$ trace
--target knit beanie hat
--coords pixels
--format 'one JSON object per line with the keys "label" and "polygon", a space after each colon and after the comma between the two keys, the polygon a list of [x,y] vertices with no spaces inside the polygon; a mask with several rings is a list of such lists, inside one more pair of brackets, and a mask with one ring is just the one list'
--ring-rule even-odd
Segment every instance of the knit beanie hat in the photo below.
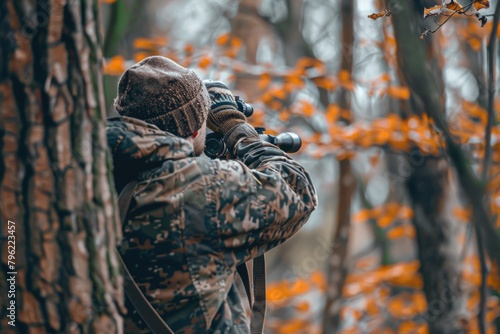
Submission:
{"label": "knit beanie hat", "polygon": [[199,77],[194,72],[179,65],[170,59],[159,56],[153,56],[147,58],[127,69],[119,80],[118,89],[118,95],[114,102],[114,106],[120,115],[136,118],[155,125],[160,129],[181,137],[187,138],[202,127],[210,108],[210,98],[205,86]]}

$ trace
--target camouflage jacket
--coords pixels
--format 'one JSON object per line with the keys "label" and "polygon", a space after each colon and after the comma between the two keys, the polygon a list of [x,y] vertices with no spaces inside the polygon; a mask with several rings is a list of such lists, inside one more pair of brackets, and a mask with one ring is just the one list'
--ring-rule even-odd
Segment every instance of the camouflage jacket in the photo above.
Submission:
{"label": "camouflage jacket", "polygon": [[[109,120],[107,130],[108,144],[113,154],[115,185],[119,191],[134,178],[140,181],[135,190],[127,221],[123,227],[122,255],[131,274],[151,303],[175,333],[249,333],[249,322],[234,283],[237,265],[256,257],[285,241],[300,229],[317,205],[315,190],[308,174],[302,166],[287,156],[266,156],[266,147],[276,147],[263,141],[243,142],[237,145],[238,159],[226,161],[194,156],[191,142],[162,131],[155,126],[133,118],[123,117]],[[127,305],[129,311],[125,323],[125,333],[149,333],[132,306]]]}

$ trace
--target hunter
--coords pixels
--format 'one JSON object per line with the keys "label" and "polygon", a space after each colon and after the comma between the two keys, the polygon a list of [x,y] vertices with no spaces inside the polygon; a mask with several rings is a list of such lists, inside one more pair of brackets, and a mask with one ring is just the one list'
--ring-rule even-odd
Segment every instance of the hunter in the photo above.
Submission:
{"label": "hunter", "polygon": [[[115,186],[119,194],[131,180],[137,180],[127,217],[123,226],[123,238],[120,250],[123,260],[135,281],[154,309],[175,333],[250,333],[248,320],[243,303],[235,284],[236,267],[261,255],[287,240],[301,228],[317,205],[316,193],[308,172],[299,164],[277,147],[261,139],[256,131],[237,108],[235,98],[226,85],[216,81],[203,81],[193,72],[164,57],[154,56],[145,59],[126,70],[120,79],[114,105],[120,116],[107,120],[107,139],[113,158]],[[229,160],[209,159],[203,155],[207,127],[214,132],[222,134],[230,156]],[[125,321],[125,333],[150,333],[132,304],[126,301],[128,311]]]}

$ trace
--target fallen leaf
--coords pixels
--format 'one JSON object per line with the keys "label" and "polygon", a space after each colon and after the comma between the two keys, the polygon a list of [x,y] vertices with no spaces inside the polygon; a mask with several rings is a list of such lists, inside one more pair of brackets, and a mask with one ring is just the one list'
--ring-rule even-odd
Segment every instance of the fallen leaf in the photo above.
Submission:
{"label": "fallen leaf", "polygon": [[381,11],[382,12],[375,13],[368,15],[368,19],[369,18],[373,20],[377,20],[379,18],[384,17],[388,16],[387,17],[391,16],[391,14],[390,10],[386,10],[388,9]]}

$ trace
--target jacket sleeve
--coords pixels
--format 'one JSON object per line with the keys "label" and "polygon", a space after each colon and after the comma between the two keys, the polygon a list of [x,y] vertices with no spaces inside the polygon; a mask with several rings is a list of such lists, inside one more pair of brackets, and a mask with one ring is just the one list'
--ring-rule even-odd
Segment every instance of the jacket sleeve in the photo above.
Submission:
{"label": "jacket sleeve", "polygon": [[213,217],[216,221],[221,246],[229,265],[237,265],[264,253],[288,239],[298,231],[308,219],[311,213],[317,207],[317,199],[315,190],[309,175],[303,167],[275,146],[264,141],[252,139],[240,141],[235,147],[236,159],[227,161],[213,160],[214,176],[209,183],[209,196],[215,204],[215,213]]}

